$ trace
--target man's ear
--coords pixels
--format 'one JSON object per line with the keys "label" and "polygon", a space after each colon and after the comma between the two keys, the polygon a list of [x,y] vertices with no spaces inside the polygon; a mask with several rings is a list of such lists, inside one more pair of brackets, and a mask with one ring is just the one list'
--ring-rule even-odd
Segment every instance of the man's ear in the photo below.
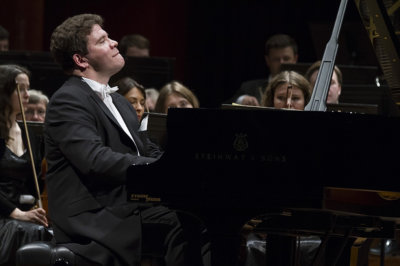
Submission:
{"label": "man's ear", "polygon": [[72,57],[76,65],[80,68],[85,69],[87,68],[89,64],[88,63],[88,59],[85,57],[78,54],[74,54],[73,57]]}

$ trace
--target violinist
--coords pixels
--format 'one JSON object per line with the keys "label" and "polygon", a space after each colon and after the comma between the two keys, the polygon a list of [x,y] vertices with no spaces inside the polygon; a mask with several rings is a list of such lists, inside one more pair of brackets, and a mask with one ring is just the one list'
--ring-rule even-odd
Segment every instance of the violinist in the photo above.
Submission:
{"label": "violinist", "polygon": [[[4,264],[11,265],[15,264],[15,252],[21,246],[27,243],[40,240],[52,240],[52,234],[47,230],[48,224],[45,210],[41,208],[35,208],[38,193],[35,189],[34,175],[28,148],[26,131],[24,127],[20,127],[17,121],[17,116],[21,111],[21,102],[25,107],[29,98],[29,73],[27,69],[16,65],[0,65],[0,72],[0,156],[0,265]],[[40,147],[36,145],[35,141],[31,141],[34,158],[39,166],[42,158],[40,152]],[[30,140],[34,140],[35,136],[30,136]],[[19,88],[20,93],[18,93],[17,85]]]}

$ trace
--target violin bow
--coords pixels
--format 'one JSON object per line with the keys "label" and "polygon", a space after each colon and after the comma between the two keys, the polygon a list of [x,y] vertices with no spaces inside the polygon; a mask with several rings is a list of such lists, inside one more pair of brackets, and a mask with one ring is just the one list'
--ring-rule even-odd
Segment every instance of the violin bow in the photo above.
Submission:
{"label": "violin bow", "polygon": [[20,88],[19,84],[17,82],[17,88],[18,98],[20,106],[23,122],[24,124],[27,141],[31,164],[34,178],[35,183],[36,191],[38,195],[38,199],[37,201],[40,208],[43,208],[40,191],[39,187],[38,180],[36,172],[35,164],[32,151],[29,134],[27,125],[26,120],[24,108],[21,97]]}

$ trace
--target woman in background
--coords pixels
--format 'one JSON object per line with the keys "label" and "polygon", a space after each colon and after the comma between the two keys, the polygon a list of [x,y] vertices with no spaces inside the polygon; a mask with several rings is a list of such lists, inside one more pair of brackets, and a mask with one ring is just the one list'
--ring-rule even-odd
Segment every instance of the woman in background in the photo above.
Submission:
{"label": "woman in background", "polygon": [[311,88],[310,84],[305,77],[294,71],[282,71],[274,77],[268,85],[263,95],[262,102],[262,106],[273,107],[279,109],[283,108],[290,109],[304,110],[305,106],[309,102],[311,95]]}
{"label": "woman in background", "polygon": [[140,121],[142,120],[146,106],[145,104],[146,102],[146,97],[145,88],[133,79],[129,77],[124,77],[117,81],[115,85],[119,87],[117,92],[125,97],[131,104],[135,110],[139,120]]}
{"label": "woman in background", "polygon": [[[29,95],[28,90],[30,85],[29,78],[29,72],[25,68],[15,65],[0,65],[0,147],[0,173],[0,264],[15,265],[15,254],[17,249],[21,246],[27,243],[40,240],[52,240],[52,235],[46,228],[48,224],[45,210],[41,208],[34,208],[37,199],[34,178],[27,143],[27,138],[25,129],[20,127],[16,120],[17,116],[21,111],[17,88],[19,86],[23,105],[27,104],[29,100]],[[41,154],[41,148],[35,140],[35,136],[30,136],[33,157],[35,161],[35,166],[40,166],[43,158]]]}
{"label": "woman in background", "polygon": [[199,108],[199,102],[196,96],[193,92],[178,81],[171,81],[161,88],[155,108],[155,113],[163,113],[168,114],[168,108]]}
{"label": "woman in background", "polygon": [[145,89],[146,97],[146,108],[147,108],[149,112],[154,112],[156,103],[159,95],[159,91],[155,88],[147,88]]}

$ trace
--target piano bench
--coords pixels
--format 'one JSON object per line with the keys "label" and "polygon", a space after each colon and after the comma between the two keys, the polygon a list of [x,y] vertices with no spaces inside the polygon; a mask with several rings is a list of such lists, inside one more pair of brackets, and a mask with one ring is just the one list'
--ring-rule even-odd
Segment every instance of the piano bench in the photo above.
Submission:
{"label": "piano bench", "polygon": [[[25,245],[19,248],[16,253],[16,266],[76,266],[95,266],[99,265],[91,263],[79,256],[75,255],[72,251],[67,248],[63,246],[57,245],[53,242],[47,241],[37,241]],[[142,259],[141,264],[146,266],[155,265],[162,265],[161,258],[151,254],[144,254]]]}
{"label": "piano bench", "polygon": [[37,241],[25,245],[19,248],[16,253],[16,266],[49,266],[80,265],[85,266],[94,265],[85,261],[80,257],[76,256],[72,251],[67,248],[63,246],[57,245],[53,242]]}

